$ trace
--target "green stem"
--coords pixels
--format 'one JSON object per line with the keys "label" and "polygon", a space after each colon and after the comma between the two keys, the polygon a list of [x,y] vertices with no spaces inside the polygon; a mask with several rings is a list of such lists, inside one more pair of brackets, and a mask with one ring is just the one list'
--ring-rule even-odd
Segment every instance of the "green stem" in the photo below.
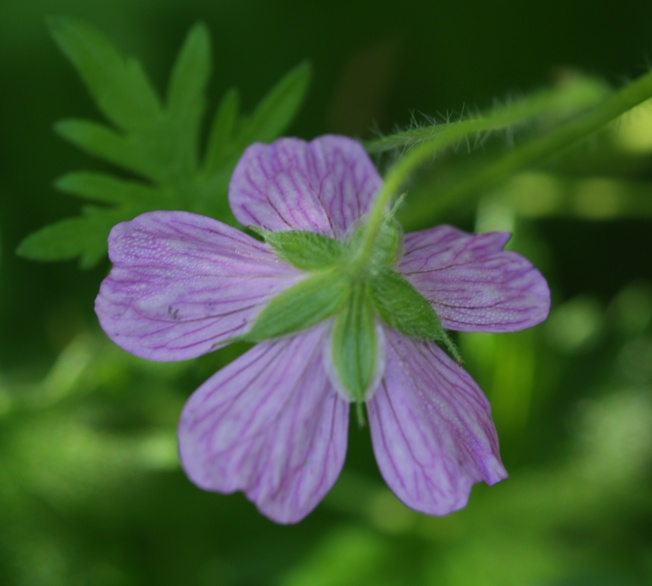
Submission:
{"label": "green stem", "polygon": [[[473,192],[468,189],[506,176],[586,137],[637,105],[652,97],[652,71],[604,100],[587,113],[568,122],[547,135],[533,140],[510,155],[505,155],[484,169],[482,174],[475,174],[446,193],[443,197],[433,200],[434,207],[441,209],[459,201],[462,190],[466,197]],[[447,126],[445,130],[428,141],[419,144],[412,149],[391,168],[369,214],[358,252],[358,260],[361,264],[371,258],[387,207],[391,200],[399,191],[405,181],[419,166],[445,148],[471,135],[516,124],[513,107],[503,110],[495,110],[490,117],[468,120]]]}
{"label": "green stem", "polygon": [[416,129],[369,143],[366,147],[372,151],[381,151],[401,144],[413,143],[416,145],[391,168],[368,216],[355,262],[355,267],[364,267],[373,254],[378,236],[392,198],[396,195],[404,182],[418,167],[441,151],[469,137],[480,133],[513,127],[549,112],[562,111],[566,114],[595,101],[604,96],[605,91],[603,86],[590,78],[575,77],[560,89],[542,91],[529,98],[504,106],[494,108],[483,116],[450,124],[422,129]]}
{"label": "green stem", "polygon": [[393,197],[398,193],[400,188],[409,175],[426,160],[432,157],[438,152],[472,134],[496,129],[505,125],[505,120],[498,120],[494,118],[479,118],[460,122],[447,127],[445,131],[426,142],[417,145],[395,164],[384,179],[383,187],[377,195],[373,206],[368,216],[358,251],[357,261],[363,266],[372,256],[379,231],[386,215],[386,211]]}
{"label": "green stem", "polygon": [[[593,105],[598,101],[604,99],[608,91],[603,83],[593,78],[576,75],[567,78],[557,87],[536,92],[532,95],[504,105],[497,106],[483,113],[479,118],[492,121],[490,131],[518,125],[549,114],[572,114]],[[373,154],[397,148],[403,148],[427,141],[460,125],[464,125],[468,120],[444,123],[410,129],[369,141],[364,144],[367,151]]]}
{"label": "green stem", "polygon": [[[547,135],[533,139],[522,146],[493,160],[478,171],[465,177],[451,188],[430,199],[429,213],[439,212],[477,194],[479,190],[495,184],[568,147],[594,133],[631,109],[652,98],[652,72],[649,72],[613,95],[587,113],[569,122]],[[419,216],[423,217],[424,209],[420,207]]]}

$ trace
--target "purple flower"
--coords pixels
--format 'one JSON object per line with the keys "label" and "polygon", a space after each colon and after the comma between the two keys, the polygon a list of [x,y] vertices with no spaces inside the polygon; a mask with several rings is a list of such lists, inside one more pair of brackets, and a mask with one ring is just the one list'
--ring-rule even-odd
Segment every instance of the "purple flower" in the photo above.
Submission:
{"label": "purple flower", "polygon": [[[187,401],[179,425],[179,448],[183,467],[192,481],[203,489],[226,493],[243,490],[265,515],[280,523],[295,523],[311,512],[336,481],[345,458],[351,397],[338,375],[331,341],[337,326],[333,315],[305,329],[261,342],[205,382]],[[170,361],[200,356],[250,331],[272,299],[305,281],[311,273],[279,258],[275,248],[218,221],[188,212],[149,212],[113,228],[109,239],[110,257],[114,265],[96,300],[96,310],[105,332],[125,350],[151,360]],[[433,341],[410,337],[373,312],[374,355],[365,359],[374,369],[364,395],[376,458],[387,484],[407,506],[427,514],[444,515],[465,506],[472,485],[480,480],[492,485],[506,477],[487,400],[471,377]],[[270,145],[254,144],[246,150],[232,177],[229,198],[234,215],[242,224],[268,231],[298,231],[315,233],[348,243],[371,207],[382,180],[360,144],[343,137],[325,136],[308,143],[295,139],[282,139]],[[509,233],[468,234],[447,225],[405,235],[401,249],[386,263],[430,303],[444,328],[463,331],[509,332],[532,326],[547,318],[550,292],[542,275],[521,255],[503,250]],[[351,353],[369,349],[353,347]]]}

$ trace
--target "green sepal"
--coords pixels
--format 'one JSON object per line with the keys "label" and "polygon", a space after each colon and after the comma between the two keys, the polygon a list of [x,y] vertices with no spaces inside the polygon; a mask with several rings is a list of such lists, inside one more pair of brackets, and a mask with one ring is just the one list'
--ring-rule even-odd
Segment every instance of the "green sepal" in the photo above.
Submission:
{"label": "green sepal", "polygon": [[333,329],[331,343],[331,355],[334,367],[342,386],[348,394],[350,399],[361,403],[365,398],[366,394],[373,382],[377,365],[378,341],[376,335],[374,323],[374,312],[368,296],[365,283],[360,282],[353,287],[347,303],[337,315]]}
{"label": "green sepal", "polygon": [[249,228],[262,236],[266,243],[270,245],[278,256],[290,264],[300,269],[308,271],[317,271],[337,266],[347,254],[347,246],[342,242],[318,233],[303,231],[268,231],[255,227]]}
{"label": "green sepal", "polygon": [[372,263],[383,266],[392,265],[402,256],[403,248],[403,231],[401,225],[392,215],[384,221],[379,231],[376,241],[374,252],[372,259]]}
{"label": "green sepal", "polygon": [[370,297],[375,308],[382,320],[395,329],[411,338],[434,341],[443,343],[456,361],[461,364],[462,360],[457,348],[443,328],[436,313],[428,301],[403,277],[389,268],[383,268],[371,278]]}
{"label": "green sepal", "polygon": [[[369,264],[375,271],[378,267],[395,266],[403,255],[403,230],[401,225],[395,218],[396,211],[403,200],[403,195],[397,201],[393,208],[382,220],[373,241],[373,249],[369,257]],[[348,246],[353,257],[357,256],[362,250],[363,243],[367,238],[367,232],[369,225],[363,222],[353,233],[348,242]]]}
{"label": "green sepal", "polygon": [[380,271],[371,281],[370,296],[378,314],[388,325],[410,337],[424,340],[443,341],[443,330],[439,318],[430,304],[409,282],[393,270],[386,268]]}
{"label": "green sepal", "polygon": [[272,299],[257,318],[251,330],[236,339],[253,342],[258,342],[291,334],[311,327],[321,322],[332,315],[345,303],[350,291],[350,280],[344,275],[329,271],[312,276],[300,282]]}

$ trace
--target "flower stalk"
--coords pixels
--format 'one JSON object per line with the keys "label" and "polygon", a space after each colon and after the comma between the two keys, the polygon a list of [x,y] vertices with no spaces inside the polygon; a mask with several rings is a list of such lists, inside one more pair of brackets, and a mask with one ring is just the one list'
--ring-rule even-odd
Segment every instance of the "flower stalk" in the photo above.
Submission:
{"label": "flower stalk", "polygon": [[[599,103],[595,102],[595,93],[593,103],[585,102],[591,109],[560,125],[544,135],[535,137],[508,152],[481,165],[473,172],[462,178],[449,188],[441,191],[434,197],[423,201],[419,209],[419,217],[427,216],[432,217],[476,196],[480,190],[495,185],[575,144],[600,130],[635,107],[652,98],[652,72],[648,72],[616,92],[606,96],[602,94]],[[480,120],[469,120],[452,125],[431,140],[421,143],[401,159],[390,171],[386,177],[383,192],[392,189],[394,194],[398,192],[405,181],[419,166],[452,144],[479,131],[473,123]],[[496,130],[508,122],[509,112],[495,114],[489,113],[488,117],[481,119],[487,127],[482,130]],[[535,113],[537,109],[533,107],[522,109],[522,114]],[[381,193],[378,198],[391,199],[393,193]],[[514,126],[521,120],[515,116],[512,121]],[[490,128],[492,121],[495,126]]]}

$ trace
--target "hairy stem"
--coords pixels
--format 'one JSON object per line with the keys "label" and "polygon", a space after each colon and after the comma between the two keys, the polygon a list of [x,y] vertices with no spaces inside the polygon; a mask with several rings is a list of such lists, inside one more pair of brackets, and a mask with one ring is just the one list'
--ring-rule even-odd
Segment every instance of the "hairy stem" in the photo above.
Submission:
{"label": "hairy stem", "polygon": [[490,123],[481,130],[498,130],[519,125],[550,114],[557,115],[561,114],[570,115],[591,106],[604,99],[608,91],[603,83],[593,78],[575,75],[569,77],[556,87],[539,91],[529,96],[494,107],[479,115],[455,122],[441,123],[406,130],[369,141],[364,144],[367,151],[373,154],[393,149],[410,147],[429,140],[460,126],[464,136],[477,131],[472,125],[467,128],[467,123],[480,118]]}
{"label": "hairy stem", "polygon": [[439,213],[476,195],[479,190],[498,183],[564,149],[569,147],[601,129],[614,120],[652,97],[652,72],[649,72],[608,98],[588,112],[558,128],[550,134],[532,139],[514,150],[492,160],[490,164],[481,167],[475,172],[467,175],[450,188],[428,201],[427,212],[421,207],[419,211],[421,217],[426,213]]}
{"label": "hairy stem", "polygon": [[[488,182],[499,180],[572,144],[599,130],[607,124],[634,107],[652,97],[652,71],[606,98],[587,112],[556,128],[549,134],[533,139],[518,149],[501,157],[478,173],[472,175],[439,197],[432,200],[431,209],[440,210],[472,195],[477,187]],[[471,135],[515,124],[516,120],[513,109],[508,108],[504,111],[494,110],[488,117],[468,120],[451,125],[430,139],[415,146],[391,168],[369,214],[358,252],[358,259],[361,264],[371,258],[379,232],[389,204],[411,174],[421,165],[449,146]]]}

